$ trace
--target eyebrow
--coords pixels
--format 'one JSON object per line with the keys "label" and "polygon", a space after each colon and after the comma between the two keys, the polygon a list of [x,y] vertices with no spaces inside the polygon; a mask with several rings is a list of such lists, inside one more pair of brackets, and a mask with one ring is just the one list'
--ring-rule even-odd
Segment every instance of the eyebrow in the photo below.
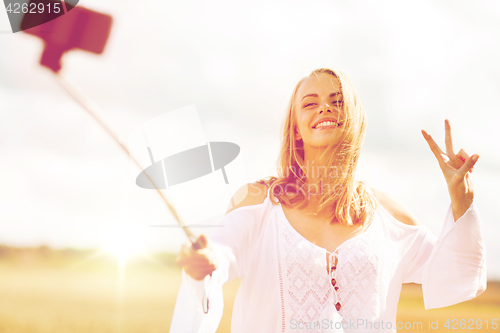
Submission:
{"label": "eyebrow", "polygon": [[[318,95],[316,94],[307,94],[309,95],[305,95],[302,99],[302,100],[307,97],[318,97]],[[342,93],[340,92],[337,92],[330,94],[330,97],[334,97],[338,95],[342,95]]]}

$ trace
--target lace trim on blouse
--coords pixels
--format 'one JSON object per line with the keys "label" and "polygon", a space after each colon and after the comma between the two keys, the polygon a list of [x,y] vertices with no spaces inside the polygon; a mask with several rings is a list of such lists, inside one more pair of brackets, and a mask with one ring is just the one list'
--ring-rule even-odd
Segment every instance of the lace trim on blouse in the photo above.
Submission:
{"label": "lace trim on blouse", "polygon": [[290,225],[279,203],[274,212],[274,221],[276,233],[277,259],[280,285],[282,333],[292,320],[296,323],[318,322],[325,308],[329,303],[334,305],[343,322],[359,319],[373,320],[380,315],[381,301],[379,297],[380,293],[380,261],[376,254],[380,244],[376,236],[381,231],[376,228],[375,218],[363,233],[345,241],[334,252],[330,252],[307,240]]}

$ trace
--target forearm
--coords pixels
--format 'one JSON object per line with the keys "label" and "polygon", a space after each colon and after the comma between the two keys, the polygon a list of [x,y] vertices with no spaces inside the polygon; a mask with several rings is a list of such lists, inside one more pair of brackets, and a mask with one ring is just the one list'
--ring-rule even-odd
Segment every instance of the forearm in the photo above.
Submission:
{"label": "forearm", "polygon": [[451,204],[453,216],[455,222],[468,210],[472,203],[474,199],[474,195],[472,183],[470,176],[470,174],[467,174],[464,179],[464,181],[457,184],[451,183],[448,185],[448,189],[450,196],[451,200]]}

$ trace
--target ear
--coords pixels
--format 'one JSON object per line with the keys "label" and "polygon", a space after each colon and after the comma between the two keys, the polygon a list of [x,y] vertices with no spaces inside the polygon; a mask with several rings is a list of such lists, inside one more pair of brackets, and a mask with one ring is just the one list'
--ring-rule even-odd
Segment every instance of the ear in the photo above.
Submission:
{"label": "ear", "polygon": [[296,127],[294,130],[294,137],[296,141],[301,140],[302,138]]}

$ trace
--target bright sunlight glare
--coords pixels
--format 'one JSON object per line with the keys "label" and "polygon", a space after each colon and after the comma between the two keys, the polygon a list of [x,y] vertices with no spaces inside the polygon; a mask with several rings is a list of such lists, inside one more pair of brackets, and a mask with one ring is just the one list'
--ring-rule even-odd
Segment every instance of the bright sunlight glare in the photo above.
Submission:
{"label": "bright sunlight glare", "polygon": [[140,237],[141,231],[138,227],[131,225],[119,225],[109,229],[106,242],[108,242],[103,252],[113,255],[118,261],[122,268],[128,260],[143,253],[140,244]]}

